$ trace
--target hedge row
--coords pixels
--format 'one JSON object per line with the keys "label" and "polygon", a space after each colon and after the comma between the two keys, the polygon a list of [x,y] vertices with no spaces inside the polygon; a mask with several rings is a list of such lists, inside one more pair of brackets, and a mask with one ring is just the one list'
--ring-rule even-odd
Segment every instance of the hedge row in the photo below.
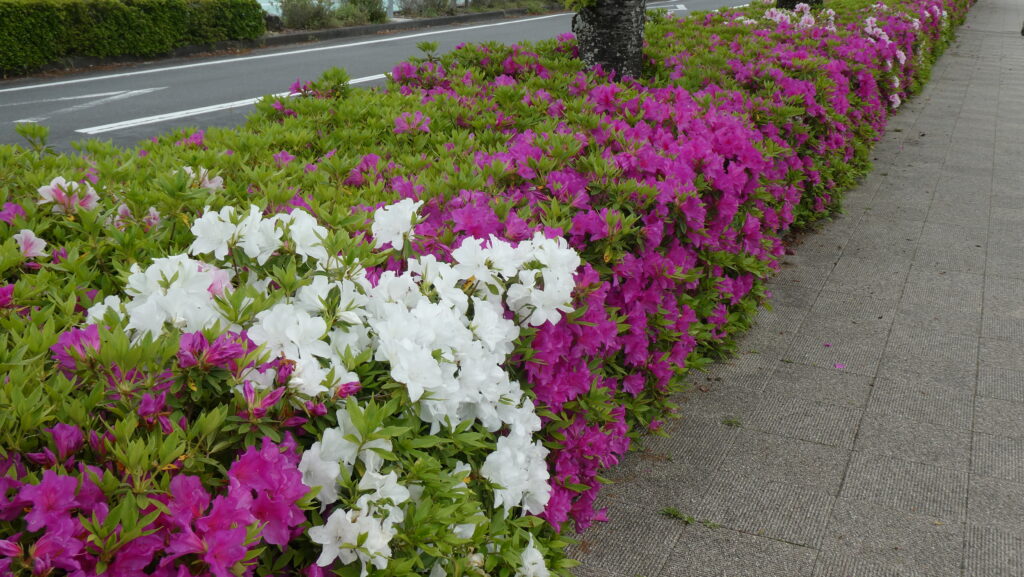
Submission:
{"label": "hedge row", "polygon": [[58,62],[63,58],[76,56],[99,57],[136,56],[142,57],[166,54],[177,48],[190,45],[203,45],[226,40],[256,39],[265,33],[263,11],[256,0],[0,0],[0,75],[21,74]]}
{"label": "hedge row", "polygon": [[236,130],[180,131],[127,151],[91,141],[76,155],[49,155],[42,149],[0,149],[0,473],[0,574],[218,575],[537,576],[569,573],[565,533],[605,518],[597,503],[604,469],[615,464],[636,437],[660,428],[686,375],[728,352],[768,297],[764,281],[779,265],[786,231],[837,211],[843,192],[869,170],[869,150],[892,112],[916,89],[966,13],[971,0],[841,0],[825,10],[780,11],[764,3],[679,20],[661,14],[648,23],[645,77],[620,81],[582,67],[572,35],[530,45],[468,45],[398,65],[385,91],[353,91],[339,70],[293,88],[293,98],[265,99],[245,126]]}

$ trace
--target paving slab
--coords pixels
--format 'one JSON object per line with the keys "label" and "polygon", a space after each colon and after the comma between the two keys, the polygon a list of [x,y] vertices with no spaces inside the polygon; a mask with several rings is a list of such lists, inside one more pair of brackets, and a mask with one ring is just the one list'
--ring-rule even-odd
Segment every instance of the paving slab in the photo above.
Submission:
{"label": "paving slab", "polygon": [[738,342],[738,355],[690,377],[691,389],[679,399],[683,417],[666,425],[667,437],[646,439],[608,475],[614,482],[598,498],[613,520],[590,529],[571,553],[583,563],[573,571],[581,577],[1024,577],[1024,39],[1020,35],[1024,4],[1019,0],[978,0],[954,43],[934,66],[931,83],[899,112],[873,153],[875,168],[845,199],[846,213],[797,240],[770,285],[773,307],[759,312],[753,329]]}

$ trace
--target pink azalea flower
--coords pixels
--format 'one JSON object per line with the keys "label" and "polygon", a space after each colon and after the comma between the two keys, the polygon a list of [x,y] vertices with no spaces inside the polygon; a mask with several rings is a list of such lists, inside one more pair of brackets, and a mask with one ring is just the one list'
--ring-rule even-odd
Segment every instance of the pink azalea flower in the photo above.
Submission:
{"label": "pink azalea flower", "polygon": [[296,157],[284,150],[283,150],[278,153],[273,155],[273,158],[279,169],[293,161]]}
{"label": "pink azalea flower", "polygon": [[224,528],[206,534],[203,539],[206,550],[202,558],[207,564],[211,573],[217,577],[235,577],[232,571],[232,567],[244,559],[248,550],[245,544],[247,530],[244,526],[233,529]]}
{"label": "pink azalea flower", "polygon": [[52,357],[64,371],[73,371],[77,366],[78,360],[88,358],[100,348],[100,339],[97,325],[90,325],[83,329],[72,328],[62,333],[55,344],[51,346]]}
{"label": "pink azalea flower", "polygon": [[3,207],[0,211],[0,222],[3,222],[7,224],[12,224],[15,218],[20,217],[25,217],[27,212],[18,204],[8,202],[3,205]]}
{"label": "pink azalea flower", "polygon": [[202,332],[186,333],[181,336],[178,356],[179,366],[183,368],[197,367],[204,369],[215,367],[229,368],[230,362],[245,355],[245,350],[242,345],[237,342],[231,334],[220,335],[211,345]]}
{"label": "pink azalea flower", "polygon": [[53,213],[68,214],[79,208],[91,210],[97,207],[99,198],[96,192],[89,183],[68,182],[62,177],[55,177],[49,184],[38,188],[39,198],[36,204],[45,204],[54,203]]}
{"label": "pink azalea flower", "polygon": [[33,231],[27,229],[23,229],[18,233],[12,236],[17,243],[22,254],[25,258],[37,258],[46,255],[45,249],[47,242],[37,236]]}
{"label": "pink azalea flower", "polygon": [[25,515],[28,531],[37,531],[43,527],[54,528],[62,527],[61,521],[68,519],[68,513],[80,503],[74,498],[79,481],[73,477],[57,474],[52,470],[48,469],[43,472],[43,479],[37,485],[24,485],[19,492],[19,498],[31,504],[31,510]]}
{"label": "pink azalea flower", "polygon": [[169,488],[171,499],[168,505],[171,522],[180,527],[189,527],[193,521],[205,512],[210,502],[210,497],[198,477],[187,475],[177,475],[171,481]]}
{"label": "pink azalea flower", "polygon": [[60,460],[63,461],[76,452],[84,445],[84,434],[77,426],[60,423],[46,430],[52,437]]}
{"label": "pink azalea flower", "polygon": [[0,287],[0,309],[13,308],[13,294],[15,286],[14,284],[8,284]]}

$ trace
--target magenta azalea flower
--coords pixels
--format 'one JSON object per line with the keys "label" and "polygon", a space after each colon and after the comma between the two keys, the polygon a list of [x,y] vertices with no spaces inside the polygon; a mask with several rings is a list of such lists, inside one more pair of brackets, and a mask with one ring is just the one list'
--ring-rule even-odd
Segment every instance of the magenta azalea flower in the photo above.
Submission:
{"label": "magenta azalea flower", "polygon": [[36,531],[44,527],[53,528],[60,526],[61,521],[67,520],[69,511],[79,505],[75,495],[78,484],[78,480],[72,477],[58,474],[48,469],[43,472],[43,477],[39,484],[23,486],[19,494],[19,498],[30,503],[31,509],[25,517],[28,530]]}
{"label": "magenta azalea flower", "polygon": [[69,372],[76,368],[78,360],[87,358],[100,349],[100,339],[97,325],[90,325],[83,329],[72,328],[62,333],[58,338],[57,343],[51,346],[52,357],[64,371]]}
{"label": "magenta azalea flower", "polygon": [[244,560],[247,550],[245,544],[246,530],[243,526],[233,529],[224,528],[208,533],[204,536],[205,552],[202,558],[207,564],[211,573],[217,577],[235,577],[231,570],[234,565]]}
{"label": "magenta azalea flower", "polygon": [[84,445],[84,434],[78,427],[71,425],[60,423],[51,428],[46,430],[53,438],[57,451],[60,460],[63,461],[76,452]]}
{"label": "magenta azalea flower", "polygon": [[1,221],[7,224],[13,224],[14,219],[18,217],[26,217],[26,211],[18,204],[7,202],[3,206],[2,210],[0,210],[0,221]]}
{"label": "magenta azalea flower", "polygon": [[233,339],[233,335],[227,334],[221,335],[211,344],[202,332],[181,334],[180,347],[178,354],[179,366],[183,368],[197,367],[204,369],[215,367],[229,368],[230,362],[245,355],[245,348]]}
{"label": "magenta azalea flower", "polygon": [[13,308],[12,301],[13,303],[13,294],[15,285],[9,283],[8,285],[0,286],[0,309]]}
{"label": "magenta azalea flower", "polygon": [[210,502],[210,497],[198,477],[187,475],[178,475],[171,480],[170,487],[171,500],[168,504],[168,510],[170,514],[170,520],[175,524],[181,527],[188,527],[192,522],[205,512]]}

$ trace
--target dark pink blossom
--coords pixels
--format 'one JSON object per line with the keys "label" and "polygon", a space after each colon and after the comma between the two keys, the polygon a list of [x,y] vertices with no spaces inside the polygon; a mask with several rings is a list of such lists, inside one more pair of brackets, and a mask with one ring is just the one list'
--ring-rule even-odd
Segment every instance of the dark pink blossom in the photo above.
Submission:
{"label": "dark pink blossom", "polygon": [[37,485],[25,485],[20,489],[19,498],[31,504],[30,510],[25,516],[28,530],[37,531],[44,527],[56,528],[60,526],[61,521],[67,519],[70,511],[79,505],[75,495],[78,485],[78,480],[73,477],[58,474],[52,470],[48,469],[43,472],[42,480]]}
{"label": "dark pink blossom", "polygon": [[75,370],[79,361],[87,359],[100,348],[99,330],[97,325],[90,325],[83,329],[72,328],[62,333],[58,338],[57,342],[50,349],[53,354],[52,357],[66,373]]}

